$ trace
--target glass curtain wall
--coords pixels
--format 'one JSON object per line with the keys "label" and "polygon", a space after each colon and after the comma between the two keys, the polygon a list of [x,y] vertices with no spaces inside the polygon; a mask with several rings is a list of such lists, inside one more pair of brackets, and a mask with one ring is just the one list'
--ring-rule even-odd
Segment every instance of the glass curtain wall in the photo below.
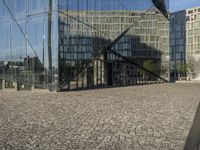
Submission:
{"label": "glass curtain wall", "polygon": [[[69,0],[60,0],[59,3],[59,67],[59,86],[63,89],[75,89],[88,87],[111,86],[119,86],[144,83],[150,82],[153,80],[157,80],[156,77],[152,77],[142,69],[141,69],[122,58],[123,57],[127,58],[143,67],[146,62],[151,62],[156,67],[148,69],[161,76],[162,68],[160,67],[166,65],[168,68],[169,34],[168,20],[164,16],[154,5],[151,0]],[[123,56],[121,57],[109,52],[104,52],[109,49],[114,51]],[[129,26],[131,28],[123,36],[119,37]],[[168,9],[168,1],[166,1],[166,6]],[[167,70],[164,75],[167,76]]]}
{"label": "glass curtain wall", "polygon": [[[54,0],[51,1],[47,0],[0,0],[0,34],[1,32],[0,41],[0,76],[1,88],[16,88],[19,90],[29,90],[33,88],[48,88],[51,90],[57,89],[58,69],[58,51],[57,47],[58,43],[56,42],[58,38],[58,17],[57,10],[58,2]],[[52,9],[52,13],[49,13],[49,9]]]}
{"label": "glass curtain wall", "polygon": [[[168,54],[168,22],[162,13],[156,8],[151,0],[0,0],[0,74],[0,89],[11,88],[16,88],[19,90],[29,90],[37,88],[43,88],[51,90],[66,90],[92,87],[119,86],[152,82],[152,80],[157,81],[157,77],[161,75],[161,64],[167,64]],[[146,61],[154,64],[158,64],[159,69],[151,68],[146,67],[158,75],[151,78],[148,71],[146,76],[144,68]],[[168,1],[164,1],[167,8],[168,6]]]}

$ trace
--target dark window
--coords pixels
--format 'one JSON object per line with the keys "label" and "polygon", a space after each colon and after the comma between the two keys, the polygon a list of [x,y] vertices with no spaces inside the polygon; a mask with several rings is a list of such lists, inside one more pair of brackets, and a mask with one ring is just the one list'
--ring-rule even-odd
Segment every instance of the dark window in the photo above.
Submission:
{"label": "dark window", "polygon": [[188,14],[192,14],[193,12],[193,10],[188,11]]}

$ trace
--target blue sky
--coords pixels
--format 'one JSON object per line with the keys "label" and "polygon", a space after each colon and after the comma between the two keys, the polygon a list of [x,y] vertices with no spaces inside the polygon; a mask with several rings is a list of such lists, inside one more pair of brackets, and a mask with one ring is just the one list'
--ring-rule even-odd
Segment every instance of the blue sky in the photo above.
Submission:
{"label": "blue sky", "polygon": [[[92,10],[93,9],[106,10],[115,9],[113,10],[124,9],[132,9],[136,10],[139,9],[143,9],[145,10],[151,7],[152,3],[151,4],[151,0],[60,0],[60,7],[66,9],[67,6],[69,9],[73,9],[77,10],[78,8],[81,9],[85,9],[87,8]],[[200,0],[169,0],[170,9],[170,13],[171,12],[182,10],[188,8],[200,6]],[[77,4],[79,3],[80,5],[78,6]],[[139,7],[140,6],[142,7]]]}
{"label": "blue sky", "polygon": [[200,8],[200,0],[169,0],[170,4],[170,11],[172,12],[181,10],[193,7],[198,7],[199,6]]}

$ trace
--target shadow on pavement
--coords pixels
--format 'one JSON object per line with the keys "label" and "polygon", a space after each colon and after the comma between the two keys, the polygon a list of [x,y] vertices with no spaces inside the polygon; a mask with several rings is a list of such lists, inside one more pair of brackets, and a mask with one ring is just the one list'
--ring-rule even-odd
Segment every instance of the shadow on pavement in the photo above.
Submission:
{"label": "shadow on pavement", "polygon": [[184,149],[185,150],[200,150],[200,103],[199,103],[195,116],[193,123],[193,124],[190,131],[185,144]]}

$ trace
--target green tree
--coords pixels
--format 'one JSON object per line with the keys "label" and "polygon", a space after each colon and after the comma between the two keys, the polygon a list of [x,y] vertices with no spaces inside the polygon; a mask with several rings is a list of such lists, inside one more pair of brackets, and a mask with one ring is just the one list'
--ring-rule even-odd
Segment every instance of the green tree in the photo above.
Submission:
{"label": "green tree", "polygon": [[168,72],[169,68],[169,66],[165,65],[160,65],[160,75],[164,75]]}
{"label": "green tree", "polygon": [[[145,60],[143,64],[143,67],[148,70],[156,74],[158,74],[159,70],[159,65],[152,60]],[[150,80],[150,77],[148,72],[144,71],[140,74],[142,74],[144,79],[146,80]]]}
{"label": "green tree", "polygon": [[176,65],[176,70],[178,74],[178,79],[181,75],[185,75],[186,73],[186,69],[187,71],[186,67],[187,69],[186,64],[183,64],[179,62],[177,62]]}
{"label": "green tree", "polygon": [[190,62],[186,64],[181,64],[179,61],[176,65],[176,70],[178,74],[178,78],[182,75],[184,74],[185,77],[186,73],[188,75],[192,73],[193,73],[194,69],[194,65]]}
{"label": "green tree", "polygon": [[143,66],[143,67],[152,72],[157,73],[159,69],[158,65],[154,62],[152,61],[154,60],[145,60]]}
{"label": "green tree", "polygon": [[186,69],[187,73],[193,73],[194,69],[194,64],[193,64],[190,62],[186,64]]}

